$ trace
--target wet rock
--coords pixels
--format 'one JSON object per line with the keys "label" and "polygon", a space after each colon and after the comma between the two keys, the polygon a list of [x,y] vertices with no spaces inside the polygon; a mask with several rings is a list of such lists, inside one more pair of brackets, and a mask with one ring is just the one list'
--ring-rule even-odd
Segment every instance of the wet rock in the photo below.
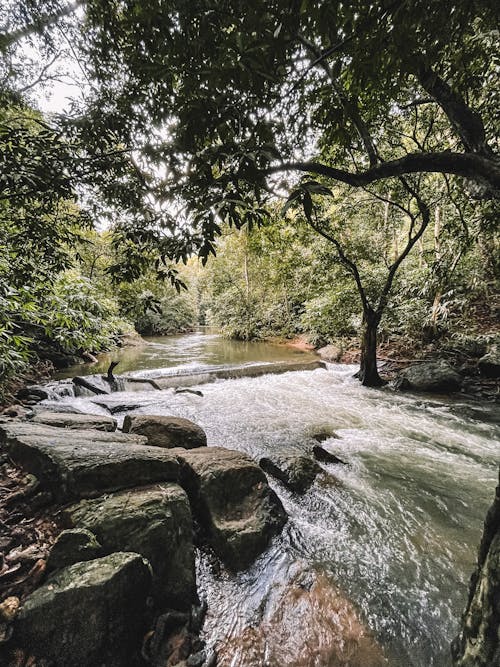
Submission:
{"label": "wet rock", "polygon": [[482,540],[479,548],[477,566],[471,578],[468,601],[462,620],[460,633],[452,645],[453,667],[494,667],[500,664],[500,486],[498,486],[493,504],[489,510],[484,525]]}
{"label": "wet rock", "polygon": [[319,443],[323,442],[331,438],[338,439],[340,438],[331,427],[325,427],[313,432],[310,437],[314,440]]}
{"label": "wet rock", "polygon": [[173,387],[188,386],[212,382],[218,379],[233,379],[247,377],[257,377],[268,374],[279,374],[287,372],[308,371],[319,369],[326,369],[326,365],[322,361],[316,360],[304,362],[282,362],[262,364],[256,364],[240,366],[229,368],[219,368],[199,371],[191,374],[179,374],[154,378],[154,384],[160,389],[165,389]]}
{"label": "wet rock", "polygon": [[261,667],[265,665],[285,665],[289,667],[333,666],[338,667],[386,667],[388,663],[381,647],[360,618],[353,604],[334,586],[324,577],[312,573],[305,583],[299,578],[281,590],[269,609],[264,610],[265,620],[258,625],[244,627],[217,647],[217,667]]}
{"label": "wet rock", "polygon": [[400,373],[396,382],[397,389],[408,389],[416,391],[431,392],[451,392],[460,390],[462,382],[462,376],[456,371],[445,361],[441,361],[420,363],[409,367],[405,369]]}
{"label": "wet rock", "polygon": [[33,408],[34,414],[38,414],[42,412],[55,412],[61,414],[86,414],[80,409],[71,404],[64,403],[60,402],[55,402],[51,403],[49,402],[38,405]]}
{"label": "wet rock", "polygon": [[33,418],[32,422],[44,424],[51,426],[72,429],[94,429],[102,431],[115,431],[117,425],[116,420],[110,417],[97,415],[61,413],[50,411],[38,412]]}
{"label": "wet rock", "polygon": [[20,418],[26,418],[33,414],[32,410],[22,405],[18,404],[14,404],[7,407],[0,411],[0,415],[7,417]]}
{"label": "wet rock", "polygon": [[96,494],[100,491],[111,491],[163,481],[178,481],[181,468],[176,458],[168,451],[155,447],[147,446],[145,438],[136,435],[90,430],[69,431],[60,428],[27,422],[0,424],[0,444],[14,461],[36,476],[45,487],[52,491],[58,500],[63,500]]}
{"label": "wet rock", "polygon": [[151,585],[151,574],[148,564],[140,555],[133,553],[115,553],[105,557],[73,565],[57,572],[41,587],[29,596],[15,621],[13,643],[37,659],[47,659],[58,667],[95,667],[100,664],[109,667],[120,667],[136,664],[135,657],[140,646],[143,633],[147,599]]}
{"label": "wet rock", "polygon": [[260,459],[259,466],[267,473],[280,480],[289,489],[298,493],[303,493],[310,487],[318,473],[321,472],[321,468],[311,459],[303,455],[291,454],[287,454],[275,456],[272,458],[264,457]]}
{"label": "wet rock", "polygon": [[102,395],[110,394],[110,388],[109,383],[104,380],[101,376],[94,375],[94,376],[89,375],[84,377],[76,376],[73,378],[74,392],[75,396]]}
{"label": "wet rock", "polygon": [[346,462],[341,459],[337,456],[322,446],[320,445],[315,445],[313,448],[313,454],[316,459],[321,462],[327,463],[340,464],[346,464]]}
{"label": "wet rock", "polygon": [[85,500],[66,509],[63,514],[70,523],[95,534],[105,553],[116,551],[131,551],[139,553],[150,561],[153,572],[153,594],[159,603],[179,609],[188,608],[196,598],[195,566],[194,555],[192,519],[189,502],[185,491],[177,484],[166,484],[116,493],[91,500]]}
{"label": "wet rock", "polygon": [[47,560],[47,571],[52,571],[58,569],[64,568],[75,563],[91,560],[96,558],[102,554],[102,549],[94,534],[88,530],[83,529],[62,530],[52,547]]}
{"label": "wet rock", "polygon": [[267,546],[271,537],[279,532],[288,518],[279,499],[269,486],[262,470],[248,457],[242,453],[221,448],[210,447],[191,450],[174,450],[182,464],[181,478],[184,487],[187,491],[199,522],[206,533],[214,550],[229,567],[236,570],[246,568]]}
{"label": "wet rock", "polygon": [[340,347],[331,344],[317,350],[317,354],[325,361],[332,363],[338,362],[342,355],[342,351]]}
{"label": "wet rock", "polygon": [[123,424],[123,432],[136,434],[145,436],[149,445],[166,448],[180,447],[190,449],[205,446],[207,445],[207,438],[203,429],[191,421],[186,419],[170,416],[140,415],[126,415]]}
{"label": "wet rock", "polygon": [[17,392],[17,397],[22,400],[27,399],[35,399],[38,401],[53,398],[54,394],[50,390],[49,388],[39,385],[30,385],[32,386],[25,387],[21,389]]}
{"label": "wet rock", "polygon": [[480,359],[479,358],[478,364],[481,374],[487,377],[492,378],[500,378],[500,349],[495,348],[491,350]]}

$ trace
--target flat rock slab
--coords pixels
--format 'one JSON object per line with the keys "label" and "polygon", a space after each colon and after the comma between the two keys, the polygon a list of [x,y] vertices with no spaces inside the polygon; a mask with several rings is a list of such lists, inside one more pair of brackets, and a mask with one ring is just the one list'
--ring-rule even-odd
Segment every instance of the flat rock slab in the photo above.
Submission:
{"label": "flat rock slab", "polygon": [[186,610],[196,599],[196,587],[192,519],[188,496],[178,484],[166,483],[165,484],[119,492],[91,500],[84,500],[64,510],[64,517],[71,525],[86,529],[96,536],[105,553],[117,551],[134,551],[148,559],[153,569],[153,594],[160,605]]}
{"label": "flat rock slab", "polygon": [[306,456],[295,454],[284,454],[271,457],[264,457],[260,459],[259,466],[267,473],[281,481],[286,487],[295,492],[300,493],[304,493],[311,485],[321,469],[315,461]]}
{"label": "flat rock slab", "polygon": [[145,436],[149,445],[166,448],[172,448],[179,447],[190,449],[207,445],[207,437],[202,428],[193,422],[187,419],[171,416],[139,415],[126,415],[123,424],[123,432],[136,434]]}
{"label": "flat rock slab", "polygon": [[140,555],[133,553],[115,553],[108,556],[90,561],[77,563],[55,573],[45,584],[30,595],[22,607],[15,623],[13,640],[16,646],[39,659],[44,659],[59,667],[95,667],[100,664],[109,667],[119,667],[136,664],[134,659],[139,652],[144,631],[144,619],[146,612],[146,602],[151,586],[151,573],[147,563]]}
{"label": "flat rock slab", "polygon": [[39,423],[57,427],[73,429],[93,429],[111,432],[116,430],[117,424],[116,420],[110,417],[97,415],[61,413],[49,411],[39,412],[31,419],[35,423]]}
{"label": "flat rock slab", "polygon": [[195,384],[200,384],[212,382],[218,379],[235,379],[247,377],[256,377],[268,374],[281,374],[286,372],[307,371],[315,370],[319,368],[326,369],[326,364],[318,360],[292,363],[288,362],[250,365],[199,371],[191,374],[179,374],[168,376],[153,378],[153,383],[160,389],[165,389],[180,386],[191,386]]}
{"label": "flat rock slab", "polygon": [[67,430],[55,427],[27,422],[0,424],[0,445],[7,450],[13,460],[38,477],[42,484],[50,489],[60,501],[75,498],[95,495],[103,491],[109,491],[145,485],[161,481],[178,481],[181,468],[176,458],[166,450],[148,446],[144,437],[115,432],[109,433],[93,430]]}
{"label": "flat rock slab", "polygon": [[237,570],[246,568],[267,546],[271,537],[279,532],[287,521],[287,516],[278,497],[269,486],[265,475],[256,463],[242,453],[217,447],[210,447],[191,450],[174,450],[182,464],[181,479],[202,527],[206,530],[210,542],[214,550],[231,569]]}

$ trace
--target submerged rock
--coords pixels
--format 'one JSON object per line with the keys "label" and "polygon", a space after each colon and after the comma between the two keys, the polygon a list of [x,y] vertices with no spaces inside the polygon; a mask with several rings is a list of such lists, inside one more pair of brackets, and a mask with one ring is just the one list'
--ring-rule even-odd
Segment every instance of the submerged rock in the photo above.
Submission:
{"label": "submerged rock", "polygon": [[313,448],[313,454],[316,460],[326,463],[341,464],[346,465],[346,462],[322,446],[320,445],[315,445]]}
{"label": "submerged rock", "polygon": [[217,647],[217,667],[261,667],[265,665],[296,667],[326,666],[345,667],[384,667],[388,664],[381,647],[361,619],[353,604],[324,576],[311,574],[307,577],[300,577],[284,588],[270,610],[265,609],[265,620],[258,624],[239,629],[237,635],[226,640]]}
{"label": "submerged rock", "polygon": [[264,457],[260,459],[259,466],[267,473],[278,479],[291,490],[299,493],[303,493],[310,487],[318,473],[321,472],[321,468],[311,459],[302,455],[293,454],[287,455],[277,455],[272,458]]}
{"label": "submerged rock", "polygon": [[37,412],[32,421],[35,423],[47,424],[46,425],[71,429],[94,429],[102,431],[115,431],[117,426],[116,420],[110,417],[97,415],[85,414],[80,414],[62,413],[50,411]]}
{"label": "submerged rock", "polygon": [[493,504],[489,510],[484,525],[482,540],[479,548],[477,566],[471,578],[468,601],[462,620],[461,632],[452,644],[453,667],[495,667],[500,664],[500,486],[498,486]]}
{"label": "submerged rock", "polygon": [[182,463],[182,483],[187,490],[201,526],[205,531],[214,550],[229,567],[236,570],[245,568],[266,548],[271,537],[279,532],[286,522],[287,516],[279,499],[269,486],[262,470],[247,456],[239,452],[216,447],[210,447],[191,450],[176,450],[179,459]]}
{"label": "submerged rock", "polygon": [[0,424],[0,443],[14,461],[36,476],[44,486],[53,492],[58,500],[93,495],[100,491],[110,491],[164,481],[178,481],[181,468],[176,458],[167,451],[156,447],[148,447],[144,437],[114,432],[110,433],[93,430],[68,431],[61,428],[27,422]]}
{"label": "submerged rock", "polygon": [[82,529],[62,530],[52,547],[47,560],[47,571],[51,571],[63,568],[78,562],[86,561],[94,559],[98,557],[102,551],[101,545],[98,543],[94,534],[88,530]]}
{"label": "submerged rock", "polygon": [[396,382],[397,389],[407,389],[425,392],[452,392],[460,389],[462,382],[462,376],[445,361],[441,361],[420,363],[409,367],[405,369],[400,373]]}
{"label": "submerged rock", "polygon": [[135,551],[149,560],[153,571],[153,594],[159,603],[179,609],[185,609],[197,599],[196,594],[195,569],[192,520],[189,502],[185,491],[176,484],[165,483],[160,486],[123,491],[91,500],[85,500],[66,509],[63,514],[71,524],[86,529],[96,535],[105,552],[122,551]]}
{"label": "submerged rock", "polygon": [[171,416],[141,415],[127,415],[124,420],[123,425],[123,432],[136,434],[145,436],[149,445],[166,448],[180,447],[190,449],[205,446],[207,445],[207,437],[202,428],[193,422],[187,419]]}
{"label": "submerged rock", "polygon": [[151,574],[148,564],[140,555],[133,553],[115,553],[105,557],[72,565],[55,573],[45,584],[30,595],[20,610],[14,625],[13,643],[37,660],[46,659],[56,667],[95,667],[100,664],[109,667],[135,666],[143,635],[147,599],[151,585]]}

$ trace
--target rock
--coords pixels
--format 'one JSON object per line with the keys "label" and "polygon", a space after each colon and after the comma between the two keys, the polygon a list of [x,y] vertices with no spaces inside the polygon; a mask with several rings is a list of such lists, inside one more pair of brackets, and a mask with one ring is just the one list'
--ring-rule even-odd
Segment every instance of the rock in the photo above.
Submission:
{"label": "rock", "polygon": [[303,493],[310,487],[318,473],[321,472],[321,468],[311,459],[303,455],[289,454],[291,455],[284,454],[270,458],[264,457],[260,459],[259,466],[267,473],[280,480],[289,489],[298,493]]}
{"label": "rock", "polygon": [[201,527],[204,529],[214,550],[229,567],[235,570],[246,568],[267,546],[271,537],[279,532],[288,518],[279,499],[269,486],[262,470],[247,456],[239,452],[216,447],[208,447],[191,450],[175,450],[182,465],[181,478],[184,487],[187,491]]}
{"label": "rock", "polygon": [[331,344],[317,350],[317,354],[325,361],[332,363],[338,362],[342,355],[342,351],[340,347]]}
{"label": "rock", "polygon": [[14,404],[7,407],[0,411],[0,415],[8,417],[22,418],[26,418],[33,414],[32,410],[27,408],[22,405],[18,404]]}
{"label": "rock", "polygon": [[50,411],[38,412],[33,418],[32,422],[58,427],[73,429],[94,429],[102,431],[115,431],[117,424],[116,420],[110,417],[97,415],[85,414],[80,414],[62,413]]}
{"label": "rock", "polygon": [[55,427],[27,422],[12,422],[0,425],[0,443],[14,461],[36,476],[44,486],[48,487],[60,501],[84,496],[95,495],[100,491],[111,491],[163,481],[179,481],[180,466],[175,456],[160,448],[147,446],[145,438],[136,435],[92,430],[67,430]]}
{"label": "rock", "polygon": [[496,348],[493,348],[478,361],[478,364],[481,374],[487,377],[492,378],[500,378],[500,349]]}
{"label": "rock", "polygon": [[76,376],[73,378],[74,390],[75,396],[104,395],[111,393],[109,384],[98,375],[90,375],[84,377]]}
{"label": "rock", "polygon": [[159,603],[178,609],[188,608],[196,599],[196,586],[192,520],[189,502],[185,492],[179,485],[166,483],[159,486],[140,488],[108,495],[92,500],[85,500],[64,510],[64,516],[72,525],[87,529],[95,534],[105,553],[116,551],[135,551],[149,560],[153,571],[153,593]]}
{"label": "rock", "polygon": [[462,377],[444,360],[433,362],[425,362],[413,365],[405,369],[400,373],[396,382],[397,389],[408,389],[416,391],[429,392],[452,392],[460,389],[462,382]]}
{"label": "rock", "polygon": [[20,605],[20,601],[18,597],[14,596],[10,596],[5,599],[0,605],[0,621],[3,622],[10,623],[14,620],[18,613]]}
{"label": "rock", "polygon": [[80,409],[71,404],[57,402],[49,403],[43,403],[45,404],[35,406],[33,409],[34,414],[38,414],[41,412],[55,412],[61,414],[86,414]]}
{"label": "rock", "polygon": [[38,385],[32,385],[20,389],[17,393],[17,397],[22,400],[24,399],[28,399],[32,397],[39,401],[48,399],[53,398],[53,393],[48,388]]}
{"label": "rock", "polygon": [[190,449],[205,446],[207,445],[207,438],[203,429],[191,421],[186,419],[170,416],[138,415],[126,415],[123,424],[123,432],[146,436],[148,445],[166,448],[180,447]]}
{"label": "rock", "polygon": [[468,601],[462,620],[460,633],[452,644],[453,667],[495,667],[500,664],[500,486],[498,486],[493,504],[489,510],[484,525],[483,534],[478,553],[477,567],[471,578]]}
{"label": "rock", "polygon": [[339,439],[339,436],[335,433],[333,429],[329,427],[324,427],[319,430],[312,433],[310,437],[319,443],[323,442],[331,438],[335,439]]}
{"label": "rock", "polygon": [[311,361],[293,363],[283,362],[246,365],[227,368],[217,368],[206,370],[202,370],[192,373],[178,374],[154,378],[153,382],[158,389],[164,389],[182,386],[190,386],[212,382],[218,379],[234,379],[246,377],[257,377],[268,374],[279,374],[287,372],[306,371],[320,369],[326,369],[326,365],[322,361],[316,360]]}
{"label": "rock", "polygon": [[324,576],[311,574],[310,581],[303,582],[299,577],[273,596],[272,608],[263,610],[264,620],[258,625],[239,627],[235,634],[217,646],[217,667],[261,667],[265,665],[293,667],[327,666],[344,667],[388,667],[383,650],[359,616],[354,605]]}
{"label": "rock", "polygon": [[94,534],[88,530],[84,529],[63,530],[52,547],[47,560],[47,571],[51,571],[63,568],[78,562],[86,561],[94,559],[102,554],[102,549]]}
{"label": "rock", "polygon": [[316,460],[326,463],[343,464],[347,463],[328,450],[320,445],[315,445],[313,448],[313,454]]}
{"label": "rock", "polygon": [[142,641],[147,600],[151,585],[151,574],[147,563],[140,555],[133,553],[115,553],[105,557],[72,565],[55,573],[47,582],[28,597],[15,621],[13,643],[36,658],[51,661],[58,667],[95,667],[100,664],[109,667],[133,666]]}

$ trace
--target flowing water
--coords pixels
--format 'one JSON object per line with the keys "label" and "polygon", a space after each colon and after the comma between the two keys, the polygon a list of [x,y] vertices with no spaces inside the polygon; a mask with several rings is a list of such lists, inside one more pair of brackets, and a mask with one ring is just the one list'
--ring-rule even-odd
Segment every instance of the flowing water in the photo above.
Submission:
{"label": "flowing water", "polygon": [[[311,436],[322,429],[333,430],[337,436],[323,444],[347,462],[346,466],[325,465],[308,493],[298,497],[271,480],[290,517],[285,530],[249,571],[235,575],[216,569],[207,557],[201,555],[198,566],[199,586],[210,604],[205,629],[212,643],[241,635],[250,627],[257,627],[264,613],[273,615],[273,590],[295,579],[298,570],[312,570],[333,583],[353,604],[382,647],[391,666],[425,667],[450,665],[449,644],[456,633],[476,555],[485,513],[492,499],[498,474],[499,450],[498,408],[451,399],[395,393],[390,389],[365,389],[353,377],[354,367],[329,364],[328,369],[222,381],[200,386],[203,395],[175,394],[173,390],[120,394],[120,398],[142,405],[135,413],[177,415],[193,420],[206,430],[209,443],[247,452],[253,459],[279,451],[310,453],[314,442]],[[159,340],[137,352],[135,369],[149,369],[149,375],[161,375],[158,366],[200,365],[303,358],[300,353],[277,346],[228,343],[218,337],[196,334]],[[88,412],[105,413],[90,397],[62,399]],[[298,633],[307,625],[307,618],[296,619]],[[311,659],[308,665],[328,665]],[[288,664],[285,657],[273,664]]]}

